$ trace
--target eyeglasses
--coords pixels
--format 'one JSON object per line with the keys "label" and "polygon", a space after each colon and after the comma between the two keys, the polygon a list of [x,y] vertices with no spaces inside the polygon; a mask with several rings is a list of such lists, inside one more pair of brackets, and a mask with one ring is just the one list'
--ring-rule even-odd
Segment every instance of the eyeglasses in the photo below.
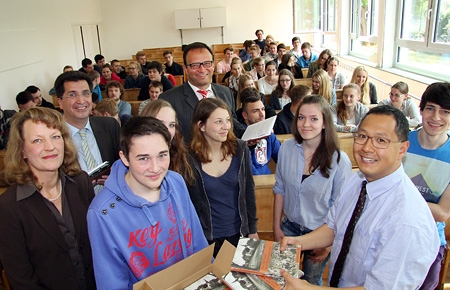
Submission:
{"label": "eyeglasses", "polygon": [[366,144],[368,139],[372,139],[372,144],[375,148],[382,149],[386,149],[388,148],[390,143],[401,143],[405,141],[391,141],[390,139],[382,137],[372,136],[373,137],[360,133],[356,133],[353,135],[355,144],[364,145]]}
{"label": "eyeglasses", "polygon": [[281,79],[278,81],[283,82],[291,82],[291,79]]}
{"label": "eyeglasses", "polygon": [[137,68],[135,67],[129,67],[129,70],[135,70]]}
{"label": "eyeglasses", "polygon": [[197,63],[193,63],[186,65],[188,66],[192,69],[194,69],[195,70],[200,68],[200,66],[202,66],[206,69],[211,68],[213,64],[213,61],[203,61],[205,62]]}
{"label": "eyeglasses", "polygon": [[73,99],[79,97],[81,97],[86,98],[91,96],[91,92],[89,90],[85,90],[80,93],[73,92],[69,92],[65,97],[71,99],[71,98]]}

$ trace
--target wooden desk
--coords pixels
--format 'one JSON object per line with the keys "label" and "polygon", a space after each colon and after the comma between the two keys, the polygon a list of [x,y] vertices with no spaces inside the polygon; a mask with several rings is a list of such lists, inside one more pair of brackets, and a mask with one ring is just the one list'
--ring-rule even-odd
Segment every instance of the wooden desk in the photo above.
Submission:
{"label": "wooden desk", "polygon": [[139,88],[136,88],[132,89],[125,89],[121,100],[129,102],[130,101],[138,101],[138,98],[140,90]]}
{"label": "wooden desk", "polygon": [[256,203],[258,223],[258,233],[261,239],[269,240],[273,240],[273,206],[274,200],[273,187],[275,183],[275,177],[274,173],[269,175],[257,175],[253,177],[255,182],[255,189]]}

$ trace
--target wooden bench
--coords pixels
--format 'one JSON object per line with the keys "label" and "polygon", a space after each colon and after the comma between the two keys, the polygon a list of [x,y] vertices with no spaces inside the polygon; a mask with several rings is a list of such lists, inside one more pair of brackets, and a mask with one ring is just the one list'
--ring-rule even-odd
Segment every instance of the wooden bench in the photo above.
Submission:
{"label": "wooden bench", "polygon": [[256,175],[253,177],[255,182],[255,189],[256,203],[258,223],[258,234],[261,239],[273,241],[273,206],[274,200],[273,187],[275,183],[275,177],[273,173],[269,175]]}
{"label": "wooden bench", "polygon": [[305,78],[301,79],[294,79],[294,85],[303,85],[309,87],[313,86],[312,85],[312,78]]}
{"label": "wooden bench", "polygon": [[140,101],[136,100],[137,101],[129,101],[130,104],[132,108],[132,112],[131,112],[133,116],[138,116],[139,112],[139,108],[140,104],[144,101]]}
{"label": "wooden bench", "polygon": [[138,98],[140,90],[139,88],[135,88],[131,89],[125,89],[123,94],[122,96],[122,100],[125,101],[129,102],[132,101],[138,101]]}

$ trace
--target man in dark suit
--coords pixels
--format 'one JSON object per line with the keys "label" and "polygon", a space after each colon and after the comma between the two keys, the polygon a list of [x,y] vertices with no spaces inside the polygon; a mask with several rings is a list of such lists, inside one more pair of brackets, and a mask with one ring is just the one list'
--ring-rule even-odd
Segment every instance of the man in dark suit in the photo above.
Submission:
{"label": "man in dark suit", "polygon": [[234,132],[237,137],[241,137],[245,129],[237,120],[235,112],[236,108],[234,99],[231,90],[227,87],[212,83],[212,78],[214,70],[214,56],[211,49],[205,43],[195,42],[185,47],[183,54],[184,67],[188,81],[182,85],[161,94],[159,98],[163,99],[169,102],[176,112],[178,121],[183,135],[187,143],[190,139],[190,128],[193,115],[194,109],[199,100],[209,97],[216,97],[221,99],[229,106],[233,120]]}
{"label": "man in dark suit", "polygon": [[88,143],[89,150],[97,165],[107,161],[112,165],[119,157],[119,144],[120,128],[117,122],[114,118],[90,116],[92,108],[92,81],[86,74],[75,71],[62,73],[55,81],[55,89],[59,105],[64,112],[64,118],[69,128],[73,140],[78,150],[78,160],[82,169],[86,172],[90,170],[87,162],[88,158],[81,148],[81,131],[85,130],[85,137]]}

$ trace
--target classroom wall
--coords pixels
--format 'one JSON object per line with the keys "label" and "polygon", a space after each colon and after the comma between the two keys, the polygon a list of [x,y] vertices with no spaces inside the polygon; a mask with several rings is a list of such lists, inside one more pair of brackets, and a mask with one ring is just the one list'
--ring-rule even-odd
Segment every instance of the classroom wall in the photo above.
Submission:
{"label": "classroom wall", "polygon": [[[0,22],[0,104],[3,109],[18,109],[14,99],[17,94],[31,84],[40,87],[44,97],[51,102],[48,92],[56,78],[61,72],[64,65],[72,65],[76,70],[80,67],[81,59],[76,56],[76,46],[72,25],[77,24],[101,24],[101,34],[102,53],[109,62],[113,58],[130,59],[131,55],[144,48],[164,47],[181,45],[180,31],[175,29],[174,10],[183,9],[226,7],[227,23],[223,31],[224,43],[241,43],[246,39],[255,39],[254,31],[258,28],[263,28],[266,34],[273,34],[276,39],[289,45],[293,36],[293,13],[292,0],[282,0],[274,2],[270,0],[260,0],[256,8],[245,2],[237,0],[192,0],[188,1],[172,0],[159,1],[151,0],[134,0],[130,1],[114,0],[80,0],[76,1],[62,0],[14,0],[16,1],[0,1],[0,9],[3,13]],[[195,41],[203,41],[210,45],[222,42],[221,32],[219,28],[183,30],[184,43]],[[300,35],[303,41],[313,42],[312,35]],[[94,55],[89,57],[93,60]]]}
{"label": "classroom wall", "polygon": [[0,1],[0,10],[3,14],[0,18],[0,104],[3,109],[13,109],[18,110],[15,100],[17,93],[24,90],[27,86],[33,84],[41,88],[43,95],[47,100],[51,101],[47,94],[58,74],[62,73],[62,69],[66,64],[73,65],[77,70],[80,66],[76,60],[74,39],[72,29],[72,23],[102,22],[102,18],[99,0],[79,0],[75,1],[65,0],[15,0],[13,1]]}

